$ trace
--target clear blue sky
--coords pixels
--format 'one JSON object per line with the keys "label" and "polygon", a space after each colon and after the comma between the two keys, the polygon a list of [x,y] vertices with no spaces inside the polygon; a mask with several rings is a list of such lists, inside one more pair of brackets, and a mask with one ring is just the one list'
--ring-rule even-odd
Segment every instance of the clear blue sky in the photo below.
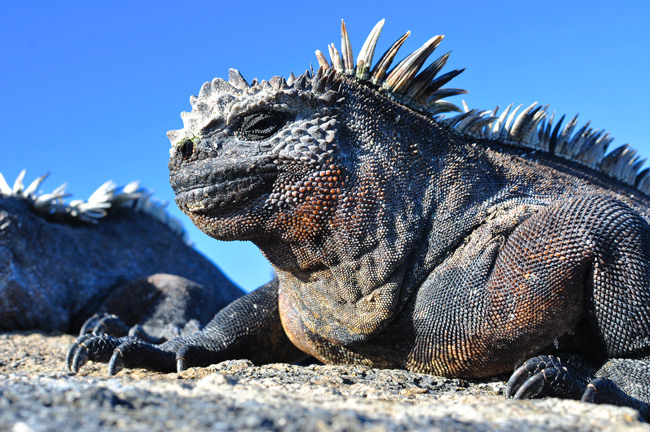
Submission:
{"label": "clear blue sky", "polygon": [[379,46],[383,50],[408,29],[413,32],[403,49],[411,51],[435,34],[447,35],[439,49],[440,54],[453,49],[448,68],[468,68],[454,83],[470,92],[465,98],[471,107],[484,108],[539,101],[562,113],[575,114],[599,128],[607,128],[616,138],[614,145],[629,143],[646,156],[650,156],[647,107],[650,100],[650,1],[458,2],[454,1],[326,2],[144,1],[137,2],[41,1],[3,2],[0,29],[0,127],[4,136],[0,145],[0,170],[10,181],[25,167],[30,180],[46,172],[53,173],[43,188],[48,191],[66,181],[75,197],[84,198],[108,178],[122,184],[137,179],[169,203],[169,210],[183,220],[197,248],[247,291],[270,279],[271,267],[252,244],[215,242],[194,228],[175,206],[166,168],[169,144],[164,132],[182,127],[179,112],[189,109],[189,96],[197,93],[202,83],[217,76],[227,77],[229,67],[237,67],[248,80],[303,72],[315,60],[314,49],[324,50],[331,41],[340,47],[340,18],[345,18],[356,55],[373,24],[387,18]]}

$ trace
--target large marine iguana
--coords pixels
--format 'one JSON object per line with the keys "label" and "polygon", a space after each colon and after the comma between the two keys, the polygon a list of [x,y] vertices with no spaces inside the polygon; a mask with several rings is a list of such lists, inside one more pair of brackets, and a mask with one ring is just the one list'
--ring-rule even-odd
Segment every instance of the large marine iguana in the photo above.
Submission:
{"label": "large marine iguana", "polygon": [[[442,87],[461,71],[437,75],[448,59],[447,53],[419,72],[443,36],[435,36],[389,71],[390,65],[408,33],[394,43],[373,67],[371,63],[383,20],[372,31],[354,64],[351,46],[343,24],[341,53],[329,46],[331,63],[318,51],[319,71],[248,84],[238,71],[231,69],[229,83],[218,78],[203,85],[198,97],[191,97],[192,112],[182,114],[184,129],[168,132],[172,144],[169,167],[177,204],[202,231],[221,240],[251,240],[265,253],[277,272],[277,279],[226,307],[200,332],[156,345],[133,338],[84,335],[69,349],[68,366],[76,373],[87,360],[109,361],[109,374],[134,366],[169,372],[243,356],[257,362],[292,361],[307,353],[324,362],[404,368],[449,376],[482,377],[512,372],[507,395],[518,398],[550,395],[634,406],[647,416],[650,397],[650,278],[650,171],[637,172],[642,163],[627,145],[605,154],[611,136],[586,125],[574,132],[578,120],[555,122],[544,107],[534,104],[523,110],[461,110],[442,99],[465,91]],[[445,118],[450,110],[462,113]]]}
{"label": "large marine iguana", "polygon": [[86,324],[83,331],[102,330],[126,334],[130,332],[149,339],[168,338],[199,328],[210,320],[215,312],[243,294],[212,264],[188,245],[181,223],[169,216],[161,203],[150,197],[151,193],[134,182],[120,188],[110,181],[104,184],[86,200],[66,201],[65,184],[50,193],[40,193],[39,188],[46,176],[40,177],[25,187],[23,170],[11,188],[0,173],[0,331],[16,330],[77,331],[89,316],[94,315]]}

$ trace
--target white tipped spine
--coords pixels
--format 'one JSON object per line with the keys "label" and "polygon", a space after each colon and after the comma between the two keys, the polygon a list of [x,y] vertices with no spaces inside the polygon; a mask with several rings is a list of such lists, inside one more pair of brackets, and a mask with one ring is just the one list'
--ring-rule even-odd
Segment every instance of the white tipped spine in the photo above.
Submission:
{"label": "white tipped spine", "polygon": [[152,192],[141,187],[139,182],[135,181],[129,183],[125,186],[119,187],[112,181],[106,182],[93,192],[87,200],[72,200],[68,203],[63,200],[71,195],[66,192],[67,184],[63,184],[48,193],[42,193],[37,190],[49,174],[44,175],[36,179],[26,189],[23,182],[26,171],[22,170],[11,189],[4,176],[0,172],[0,195],[14,197],[30,201],[35,212],[40,213],[54,219],[71,219],[87,223],[96,223],[107,215],[110,210],[122,206],[131,205],[135,211],[140,211],[149,215],[160,221],[189,244],[188,237],[183,228],[182,223],[165,211],[166,204],[151,198]]}
{"label": "white tipped spine", "polygon": [[372,66],[372,62],[378,39],[385,23],[385,19],[381,19],[374,27],[365,41],[358,56],[356,70],[357,77],[361,79],[367,79],[370,70]]}
{"label": "white tipped spine", "polygon": [[0,194],[8,196],[11,196],[13,193],[12,189],[7,182],[1,172],[0,174]]}

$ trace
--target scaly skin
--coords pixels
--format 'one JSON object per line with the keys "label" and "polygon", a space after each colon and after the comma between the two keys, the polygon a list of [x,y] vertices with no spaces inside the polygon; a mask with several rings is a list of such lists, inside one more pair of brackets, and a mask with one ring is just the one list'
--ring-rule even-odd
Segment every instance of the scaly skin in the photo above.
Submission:
{"label": "scaly skin", "polygon": [[[541,355],[541,360],[528,360],[508,383],[511,397],[552,395],[634,406],[648,415],[650,374],[646,358],[650,353],[650,236],[648,197],[602,174],[542,152],[529,159],[526,150],[491,141],[472,139],[388,97],[375,87],[329,70],[311,79],[305,76],[288,86],[281,82],[244,91],[237,75],[230,77],[235,88],[220,80],[205,85],[183,130],[170,133],[173,145],[169,167],[178,206],[206,233],[221,240],[251,240],[264,252],[277,272],[277,280],[230,305],[199,333],[155,346],[135,340],[109,340],[108,348],[90,349],[91,357],[118,347],[110,361],[111,374],[123,367],[144,367],[169,371],[243,356],[260,362],[297,360],[303,352],[326,362],[403,368],[449,376],[482,377],[509,372],[529,357]],[[611,358],[629,359],[600,369]],[[570,352],[559,360],[549,354]],[[70,361],[75,372],[84,363]],[[72,346],[71,353],[87,349]]]}

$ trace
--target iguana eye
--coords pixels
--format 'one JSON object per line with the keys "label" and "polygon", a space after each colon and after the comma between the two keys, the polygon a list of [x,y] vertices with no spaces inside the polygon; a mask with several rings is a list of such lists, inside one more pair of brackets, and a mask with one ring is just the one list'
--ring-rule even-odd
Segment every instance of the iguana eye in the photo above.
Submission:
{"label": "iguana eye", "polygon": [[185,139],[180,145],[180,151],[182,158],[183,161],[187,160],[191,157],[193,153],[194,147],[193,141],[190,139]]}
{"label": "iguana eye", "polygon": [[235,132],[241,139],[253,141],[266,139],[271,136],[281,128],[286,122],[289,116],[285,113],[276,111],[264,111],[245,115],[241,121]]}

